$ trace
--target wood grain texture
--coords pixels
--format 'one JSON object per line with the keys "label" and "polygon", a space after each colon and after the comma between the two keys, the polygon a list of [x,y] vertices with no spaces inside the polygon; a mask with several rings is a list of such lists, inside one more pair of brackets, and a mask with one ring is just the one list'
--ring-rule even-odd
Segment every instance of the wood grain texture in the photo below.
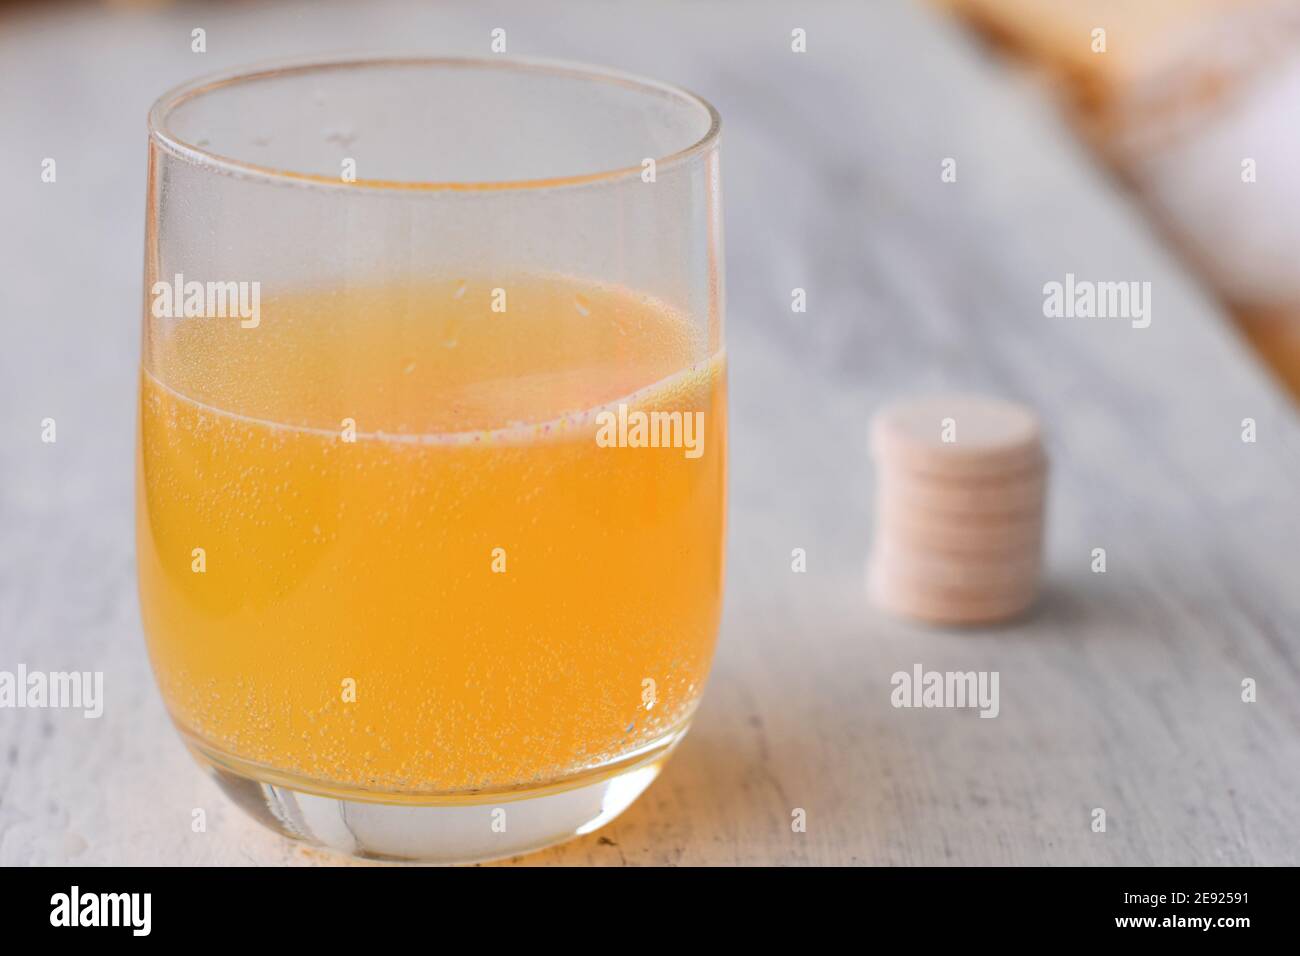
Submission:
{"label": "wood grain texture", "polygon": [[[9,12],[0,32],[0,323],[0,668],[105,670],[108,704],[100,721],[58,711],[0,711],[0,863],[314,864],[337,861],[259,829],[195,769],[168,724],[148,670],[135,602],[131,480],[141,263],[146,109],[157,92],[191,75],[276,56],[352,48],[485,53],[491,27],[507,27],[511,52],[595,61],[680,82],[708,96],[722,112],[733,429],[728,594],[715,671],[694,729],[659,781],[623,817],[597,834],[515,861],[524,864],[1300,864],[1300,588],[1299,422],[1213,304],[1073,141],[1037,89],[989,59],[933,10],[908,3],[571,5],[538,13],[517,5],[433,6],[386,2],[184,7],[126,17],[93,7],[63,12]],[[956,634],[892,621],[868,609],[863,583],[873,482],[865,439],[871,410],[898,395],[966,387],[1030,402],[1044,415],[1052,459],[1047,593],[1034,617],[1008,628]],[[1121,321],[1043,318],[1042,285],[1065,276],[1152,282],[1153,324],[1140,331]],[[918,662],[931,669],[999,671],[1001,714],[892,708],[889,676]],[[207,28],[209,54],[188,53],[189,29]],[[58,157],[58,185],[39,182],[42,157]],[[808,30],[808,54],[789,52],[791,28]],[[58,444],[40,444],[39,422],[57,418]],[[1089,572],[1092,548],[1107,548],[1108,573]],[[808,290],[808,314],[790,313],[793,287]],[[958,182],[940,183],[942,158],[958,159]],[[1091,808],[1107,809],[1107,833],[1090,832]],[[1240,441],[1242,418],[1258,421],[1258,443]],[[1244,677],[1258,680],[1258,703],[1240,701]],[[791,573],[794,547],[807,549],[808,573]],[[208,832],[190,832],[195,807],[208,810]],[[807,833],[791,832],[792,809],[807,810]]]}

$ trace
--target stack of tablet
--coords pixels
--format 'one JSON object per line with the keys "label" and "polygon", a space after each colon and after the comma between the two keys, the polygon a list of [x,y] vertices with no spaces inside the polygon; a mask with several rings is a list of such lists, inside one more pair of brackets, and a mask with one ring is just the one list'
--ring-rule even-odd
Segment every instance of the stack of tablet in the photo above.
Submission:
{"label": "stack of tablet", "polygon": [[1038,418],[1030,409],[1015,403],[976,395],[917,399],[889,407],[877,414],[872,427],[872,451],[877,467],[876,530],[869,571],[869,589],[874,603],[890,612],[938,624],[961,625],[992,624],[1024,613],[1036,597],[1040,574],[1047,467]]}

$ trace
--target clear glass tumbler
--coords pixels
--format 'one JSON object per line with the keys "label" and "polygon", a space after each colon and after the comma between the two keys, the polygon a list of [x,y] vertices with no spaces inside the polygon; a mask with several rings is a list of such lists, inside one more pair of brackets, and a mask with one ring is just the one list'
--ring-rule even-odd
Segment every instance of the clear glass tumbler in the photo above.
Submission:
{"label": "clear glass tumbler", "polygon": [[726,461],[726,407],[717,112],[681,89],[600,69],[515,59],[401,58],[284,65],[200,81],[166,94],[150,112],[144,329],[140,378],[137,547],[142,614],[152,663],[169,712],[191,751],[235,801],[279,832],[362,857],[465,862],[512,855],[593,830],[624,810],[650,783],[688,727],[712,662],[722,591]]}

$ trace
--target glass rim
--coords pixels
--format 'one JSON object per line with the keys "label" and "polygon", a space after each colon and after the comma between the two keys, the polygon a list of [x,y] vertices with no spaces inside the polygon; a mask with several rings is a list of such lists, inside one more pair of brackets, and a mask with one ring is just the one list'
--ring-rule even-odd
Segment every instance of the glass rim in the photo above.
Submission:
{"label": "glass rim", "polygon": [[643,175],[642,164],[569,176],[482,182],[369,180],[344,181],[336,177],[268,166],[215,152],[186,141],[170,132],[166,125],[171,112],[188,101],[232,85],[270,80],[284,75],[369,67],[404,66],[475,68],[540,73],[618,85],[649,94],[672,97],[705,112],[710,124],[703,136],[686,147],[653,160],[657,169],[678,165],[717,147],[722,118],[710,102],[683,87],[606,67],[546,58],[418,55],[347,55],[343,56],[281,59],[258,65],[241,67],[191,79],[164,92],[151,106],[147,119],[150,138],[172,155],[188,163],[247,178],[311,187],[388,192],[492,192],[506,190],[539,190],[615,182]]}

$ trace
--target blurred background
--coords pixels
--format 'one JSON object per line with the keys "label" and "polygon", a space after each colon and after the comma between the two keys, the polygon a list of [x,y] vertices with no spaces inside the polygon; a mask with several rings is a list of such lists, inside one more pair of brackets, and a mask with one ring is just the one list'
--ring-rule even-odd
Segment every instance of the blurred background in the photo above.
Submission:
{"label": "blurred background", "polygon": [[1205,282],[1223,298],[1256,348],[1294,395],[1300,396],[1300,180],[1294,174],[1300,163],[1300,5],[1291,0],[1113,0],[938,0],[1051,91],[1080,137],[1132,190],[1134,199]]}
{"label": "blurred background", "polygon": [[[960,22],[1011,69],[1023,71],[1063,116],[1079,144],[1115,175],[1165,240],[1222,301],[1274,374],[1300,397],[1300,179],[1293,174],[1300,164],[1300,2],[1283,0],[917,0]],[[141,183],[130,181],[124,133],[156,94],[191,75],[293,53],[373,50],[487,52],[486,31],[512,17],[531,17],[526,4],[466,4],[383,0],[349,11],[347,3],[244,0],[178,3],[168,0],[0,0],[6,145],[38,141],[73,164],[90,163],[116,179],[121,202],[138,198]],[[542,3],[571,22],[518,32],[509,52],[600,57],[599,24],[603,18],[672,20],[677,3],[657,12],[616,4]],[[700,3],[695,26],[726,22],[725,30],[744,30],[724,3]],[[842,3],[807,4],[809,22],[848,10]],[[25,155],[5,149],[5,176],[17,176]],[[190,30],[214,31],[203,51],[194,50]],[[795,23],[801,10],[757,4]],[[647,70],[664,58],[644,49]]]}
{"label": "blurred background", "polygon": [[[718,660],[697,726],[657,786],[601,837],[547,852],[558,862],[1297,862],[1293,796],[1300,788],[1300,696],[1277,689],[1270,709],[1244,716],[1234,691],[1242,673],[1295,675],[1298,426],[1285,388],[1300,397],[1300,10],[1297,0],[831,0],[824,2],[417,2],[413,0],[221,0],[182,2],[0,2],[0,595],[0,665],[104,670],[114,705],[98,723],[51,712],[0,717],[0,862],[302,862],[301,852],[219,805],[172,735],[148,672],[136,609],[131,488],[142,288],[147,108],[166,89],[194,77],[277,58],[352,52],[489,55],[492,30],[507,30],[508,54],[588,61],[680,84],[709,98],[721,115],[733,438],[727,608]],[[871,411],[899,394],[936,388],[977,389],[1024,400],[1044,414],[1053,454],[1048,600],[1036,618],[996,640],[922,633],[865,611],[860,578],[871,534],[872,473],[864,436]],[[998,721],[899,719],[888,703],[887,674],[916,662],[1003,669],[1006,704]],[[1154,284],[1153,324],[1044,318],[1043,284],[1066,276]],[[1101,798],[1131,815],[1126,838],[1100,842],[1074,820]],[[189,807],[212,805],[217,839],[177,847],[159,828],[188,836]],[[1122,557],[1114,575],[1089,575],[1085,555],[1100,540]],[[788,817],[792,805],[814,808],[808,839],[791,842]],[[1261,422],[1259,453],[1238,440],[1244,416]],[[39,445],[39,422],[58,419],[58,446]],[[809,574],[790,574],[793,547],[808,549]],[[807,313],[791,314],[793,289],[807,291]]]}

